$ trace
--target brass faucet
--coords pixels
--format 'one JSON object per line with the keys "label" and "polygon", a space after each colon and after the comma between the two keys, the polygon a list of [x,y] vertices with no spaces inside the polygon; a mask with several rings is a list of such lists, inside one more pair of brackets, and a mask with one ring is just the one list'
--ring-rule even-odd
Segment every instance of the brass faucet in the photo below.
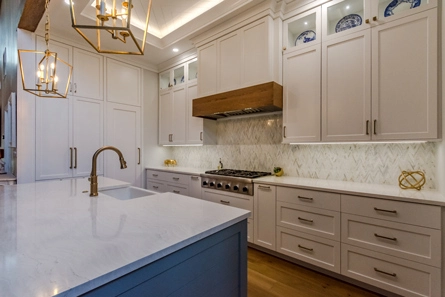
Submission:
{"label": "brass faucet", "polygon": [[121,167],[121,169],[123,169],[127,168],[126,162],[120,150],[112,146],[105,146],[103,147],[98,149],[94,154],[92,158],[92,168],[89,180],[90,182],[90,196],[98,196],[98,187],[96,170],[97,158],[100,153],[105,150],[112,150],[116,152],[118,154]]}

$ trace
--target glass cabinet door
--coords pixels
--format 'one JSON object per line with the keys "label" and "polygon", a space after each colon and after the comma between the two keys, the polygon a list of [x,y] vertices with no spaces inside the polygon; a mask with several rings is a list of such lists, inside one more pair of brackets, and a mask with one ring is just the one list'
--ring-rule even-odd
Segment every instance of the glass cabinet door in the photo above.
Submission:
{"label": "glass cabinet door", "polygon": [[399,17],[403,17],[407,15],[417,13],[424,10],[437,6],[437,0],[379,0],[377,1],[372,1],[372,5],[376,5],[379,7],[373,7],[373,17],[376,16],[379,21],[391,20]]}
{"label": "glass cabinet door", "polygon": [[171,85],[170,80],[171,82],[170,78],[171,70],[164,72],[160,74],[159,81],[160,87],[159,85],[160,90],[166,89],[170,87]]}
{"label": "glass cabinet door", "polygon": [[303,48],[307,46],[316,44],[321,42],[321,7],[318,7],[301,14],[300,14],[285,21],[283,27],[284,31],[283,38],[283,53]]}
{"label": "glass cabinet door", "polygon": [[[324,5],[323,6],[323,23],[324,37],[329,39],[329,37],[335,37],[348,34],[362,30],[370,27],[369,22],[370,24],[369,18],[371,1],[363,0],[337,0]],[[374,1],[378,0],[371,0]]]}
{"label": "glass cabinet door", "polygon": [[179,67],[174,69],[173,72],[173,86],[177,86],[182,84],[185,83],[185,70],[184,72],[185,66],[183,65]]}
{"label": "glass cabinet door", "polygon": [[188,63],[188,81],[191,81],[197,79],[198,71],[197,73],[198,66],[197,59],[195,59]]}

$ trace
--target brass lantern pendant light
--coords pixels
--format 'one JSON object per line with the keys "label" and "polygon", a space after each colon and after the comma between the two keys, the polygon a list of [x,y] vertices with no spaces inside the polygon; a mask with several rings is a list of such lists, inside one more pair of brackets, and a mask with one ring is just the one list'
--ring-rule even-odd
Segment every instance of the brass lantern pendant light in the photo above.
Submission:
{"label": "brass lantern pendant light", "polygon": [[[70,0],[70,10],[72,23],[72,27],[99,53],[119,54],[142,55],[144,54],[152,0],[123,0],[123,2],[118,2],[115,0],[95,0],[81,11],[82,8],[74,5],[74,1]],[[137,27],[143,31],[137,37],[132,30]],[[136,37],[141,40],[140,44]]]}
{"label": "brass lantern pendant light", "polygon": [[[48,12],[48,0],[46,0],[45,7],[46,16],[45,29],[45,35],[46,51],[29,50],[18,50],[19,62],[23,89],[39,97],[54,98],[66,98],[68,92],[72,71],[72,66],[58,57],[57,53],[49,51],[49,36],[50,22]],[[28,72],[28,66],[34,69]],[[63,82],[58,74],[62,74]]]}

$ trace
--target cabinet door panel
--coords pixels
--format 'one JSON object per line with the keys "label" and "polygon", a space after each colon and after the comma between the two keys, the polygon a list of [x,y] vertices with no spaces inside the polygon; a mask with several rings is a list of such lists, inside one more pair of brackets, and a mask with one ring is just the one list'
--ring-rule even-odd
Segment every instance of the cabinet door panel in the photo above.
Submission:
{"label": "cabinet door panel", "polygon": [[337,141],[370,140],[370,133],[367,127],[369,128],[371,99],[370,86],[371,88],[370,33],[369,29],[355,34],[352,34],[324,43],[322,57],[323,64],[322,71],[322,119],[324,120],[322,124],[322,141]]}
{"label": "cabinet door panel", "polygon": [[106,145],[114,146],[122,152],[127,164],[127,168],[121,170],[118,157],[116,153],[112,151],[104,151],[105,156],[106,172],[105,176],[119,180],[128,182],[137,187],[142,187],[141,179],[142,175],[141,168],[141,162],[138,148],[141,148],[141,133],[140,129],[141,125],[140,108],[112,103],[109,102],[107,110],[107,138]]}
{"label": "cabinet door panel", "polygon": [[197,98],[197,84],[187,85],[187,124],[188,128],[187,135],[187,144],[199,144],[203,143],[203,118],[192,117],[193,99]]}
{"label": "cabinet door panel", "polygon": [[141,105],[140,92],[141,87],[140,86],[140,68],[136,67],[120,62],[111,59],[107,59],[107,86],[106,84],[107,92],[107,101],[112,102],[139,106]]}
{"label": "cabinet door panel", "polygon": [[164,144],[169,144],[170,136],[169,136],[172,132],[172,123],[171,114],[173,111],[172,92],[168,91],[166,93],[160,94],[159,101],[159,144],[163,145]]}
{"label": "cabinet door panel", "polygon": [[241,36],[236,32],[226,36],[218,41],[219,54],[218,57],[218,77],[219,77],[218,81],[219,83],[217,91],[219,92],[231,90],[241,87],[241,75],[242,51]]}
{"label": "cabinet door panel", "polygon": [[316,45],[284,56],[284,84],[284,108],[283,110],[284,120],[283,143],[311,141],[320,141],[321,111],[321,84],[320,80],[321,74],[321,44]]}
{"label": "cabinet door panel", "polygon": [[[75,157],[74,176],[89,176],[91,171],[92,161],[92,157],[96,150],[103,146],[103,102],[99,101],[83,99],[75,99],[73,102],[73,139],[75,150]],[[101,154],[97,160],[97,174],[103,174],[103,155]]]}
{"label": "cabinet door panel", "polygon": [[70,103],[70,99],[56,99],[36,98],[36,180],[54,179],[72,177],[71,160],[71,154],[70,149],[72,145]]}
{"label": "cabinet door panel", "polygon": [[217,89],[217,57],[216,42],[212,42],[206,45],[205,45],[198,49],[198,62],[199,60],[198,69],[198,75],[197,73],[198,81],[198,96],[202,96],[216,93]]}
{"label": "cabinet door panel", "polygon": [[275,221],[276,214],[275,210],[276,206],[276,186],[268,186],[255,184],[254,195],[254,243],[269,249],[276,250],[276,234],[275,230],[276,224],[276,219]]}
{"label": "cabinet door panel", "polygon": [[180,89],[176,89],[172,91],[173,100],[173,110],[170,112],[173,113],[171,118],[172,124],[172,139],[173,143],[181,144],[185,144],[186,124],[186,91],[185,87],[181,87]]}
{"label": "cabinet door panel", "polygon": [[372,79],[373,87],[372,93],[373,119],[377,121],[373,139],[381,140],[396,139],[424,139],[437,138],[437,112],[438,108],[437,95],[437,79],[438,75],[437,64],[437,10],[433,9],[426,12],[381,25],[373,29],[373,75]]}
{"label": "cabinet door panel", "polygon": [[103,56],[93,53],[74,48],[73,61],[73,81],[74,85],[73,90],[73,95],[85,98],[103,100]]}

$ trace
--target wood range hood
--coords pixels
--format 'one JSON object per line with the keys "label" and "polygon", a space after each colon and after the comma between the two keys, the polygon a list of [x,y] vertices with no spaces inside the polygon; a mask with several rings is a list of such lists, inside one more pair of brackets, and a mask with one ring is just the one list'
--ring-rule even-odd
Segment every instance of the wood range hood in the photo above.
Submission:
{"label": "wood range hood", "polygon": [[279,111],[281,111],[283,106],[283,87],[275,82],[269,82],[253,86],[198,98],[193,100],[193,109],[192,116],[215,120],[228,117],[241,115]]}

